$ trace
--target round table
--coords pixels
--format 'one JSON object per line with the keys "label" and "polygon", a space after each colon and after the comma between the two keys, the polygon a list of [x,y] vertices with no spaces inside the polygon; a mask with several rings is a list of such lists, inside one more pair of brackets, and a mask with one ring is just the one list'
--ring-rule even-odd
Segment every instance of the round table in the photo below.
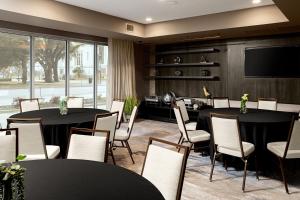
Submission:
{"label": "round table", "polygon": [[21,165],[26,168],[25,179],[25,200],[64,200],[68,199],[73,200],[94,200],[98,199],[117,200],[121,199],[140,200],[164,200],[163,196],[155,186],[143,177],[135,173],[124,168],[104,163],[90,161],[76,160],[49,160],[27,161],[21,162]]}
{"label": "round table", "polygon": [[[257,155],[259,159],[260,166],[267,166],[269,161],[268,151],[266,147],[268,142],[281,141],[286,141],[288,136],[289,131],[291,122],[293,115],[297,120],[298,116],[298,113],[283,112],[277,111],[264,110],[256,109],[248,109],[248,112],[245,114],[241,114],[239,108],[218,108],[214,109],[199,110],[199,113],[197,123],[197,129],[207,130],[211,134],[210,119],[210,114],[214,113],[232,115],[238,115],[240,128],[241,140],[249,142],[255,145]],[[213,143],[211,139],[210,149],[213,153]]]}
{"label": "round table", "polygon": [[53,108],[51,109],[43,109],[39,110],[20,113],[11,116],[10,118],[41,118],[42,120],[44,138],[46,145],[56,145],[60,146],[61,150],[61,154],[63,157],[66,155],[66,151],[69,139],[69,131],[71,127],[88,128],[93,128],[94,119],[96,114],[106,113],[109,111],[99,109],[87,108],[72,108],[68,109],[68,115],[61,115],[58,108]]}

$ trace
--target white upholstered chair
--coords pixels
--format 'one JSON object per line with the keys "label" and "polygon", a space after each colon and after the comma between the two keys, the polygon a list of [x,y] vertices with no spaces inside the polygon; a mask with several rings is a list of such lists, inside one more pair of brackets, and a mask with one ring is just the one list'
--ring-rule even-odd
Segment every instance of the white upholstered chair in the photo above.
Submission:
{"label": "white upholstered chair", "polygon": [[25,112],[29,111],[40,110],[40,107],[38,98],[33,98],[35,99],[20,99],[19,102],[20,108],[20,112]]}
{"label": "white upholstered chair", "polygon": [[183,100],[178,100],[180,101],[176,101],[176,105],[179,107],[180,107],[182,115],[185,125],[186,129],[189,130],[196,130],[197,122],[191,122],[189,118],[189,117],[185,104]]}
{"label": "white upholstered chair", "polygon": [[296,120],[295,121],[293,117],[288,139],[287,141],[272,142],[267,144],[267,149],[271,152],[278,157],[283,180],[285,187],[286,192],[289,193],[287,182],[284,171],[284,160],[287,159],[293,159],[300,158],[300,121]]}
{"label": "white upholstered chair", "polygon": [[17,141],[18,137],[18,130],[17,128],[14,128],[10,129],[0,129],[0,133],[6,133],[0,136],[0,164],[2,163],[6,163],[15,162],[18,154],[18,145]]}
{"label": "white upholstered chair", "polygon": [[181,110],[181,108],[177,106],[174,106],[173,110],[174,110],[175,115],[181,136],[178,143],[182,145],[185,141],[186,142],[190,143],[190,148],[193,149],[194,143],[199,142],[205,142],[210,140],[210,134],[207,132],[203,130],[198,130],[190,131],[186,130],[185,124],[183,118]]}
{"label": "white upholstered chair", "polygon": [[[67,159],[75,159],[86,160],[102,162],[106,162],[107,160],[108,141],[109,135],[109,131],[99,130],[88,129],[78,128],[71,128],[70,133],[71,136],[69,144]],[[95,132],[100,132],[102,136],[95,136]]]}
{"label": "white upholstered chair", "polygon": [[60,148],[59,146],[51,145],[45,145],[42,130],[42,126],[41,119],[37,118],[33,119],[15,119],[9,118],[8,120],[7,118],[9,128],[18,128],[18,134],[19,132],[18,141],[19,153],[27,155],[26,156],[25,160],[51,159],[54,159],[58,157],[60,153]]}
{"label": "white upholstered chair", "polygon": [[268,110],[272,110],[276,111],[277,109],[277,99],[273,98],[258,98],[258,109]]}
{"label": "white upholstered chair", "polygon": [[83,108],[84,106],[84,98],[82,97],[68,97],[67,103],[67,107],[70,108]]}
{"label": "white upholstered chair", "polygon": [[123,114],[125,103],[124,101],[118,100],[114,100],[112,103],[111,107],[110,112],[118,112],[117,127],[118,129],[120,126]]}
{"label": "white upholstered chair", "polygon": [[[115,163],[114,155],[112,150],[115,138],[115,134],[117,123],[118,116],[118,112],[113,112],[111,113],[101,114],[97,114],[95,118],[94,127],[93,129],[96,130],[105,130],[109,131],[109,151],[111,154],[113,161],[114,165]],[[103,136],[103,134],[99,132],[95,132],[95,136]]]}
{"label": "white upholstered chair", "polygon": [[230,108],[230,104],[229,99],[228,97],[214,97],[213,100],[213,107],[216,108]]}
{"label": "white upholstered chair", "polygon": [[[244,163],[244,172],[242,188],[243,192],[245,189],[245,185],[247,170],[247,166],[248,158],[251,154],[255,152],[255,146],[252,144],[247,142],[241,141],[238,117],[236,116],[216,114],[212,113],[211,116],[211,123],[212,131],[214,142],[214,154],[211,171],[210,177],[210,181],[212,181],[212,177],[215,163],[216,157],[222,154],[224,154],[240,158]],[[258,180],[258,175],[256,170],[256,176]]]}
{"label": "white upholstered chair", "polygon": [[[117,141],[121,142],[122,146],[120,147],[124,147],[127,148],[128,151],[130,156],[133,163],[135,163],[132,154],[133,154],[128,141],[130,138],[130,137],[133,127],[137,113],[137,106],[135,106],[132,111],[128,125],[127,129],[121,129],[121,128],[116,130],[115,137],[115,141]],[[119,146],[114,146],[117,147]]]}
{"label": "white upholstered chair", "polygon": [[[189,148],[185,146],[183,146],[166,141],[154,138],[150,138],[145,158],[141,175],[150,181],[153,185],[157,187],[162,194],[166,200],[179,200],[181,197],[181,193],[184,180],[184,177]],[[183,150],[182,152],[177,152],[176,148]],[[174,150],[169,149],[171,146]]]}

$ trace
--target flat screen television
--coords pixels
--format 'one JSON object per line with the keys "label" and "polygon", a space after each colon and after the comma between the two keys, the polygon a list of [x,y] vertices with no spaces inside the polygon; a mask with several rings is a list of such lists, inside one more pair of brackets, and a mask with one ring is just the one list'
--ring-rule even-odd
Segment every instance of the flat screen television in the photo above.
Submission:
{"label": "flat screen television", "polygon": [[268,78],[275,77],[285,77],[287,78],[300,77],[300,47],[296,46],[282,46],[280,47],[270,47],[248,48],[245,49],[245,77],[264,77]]}

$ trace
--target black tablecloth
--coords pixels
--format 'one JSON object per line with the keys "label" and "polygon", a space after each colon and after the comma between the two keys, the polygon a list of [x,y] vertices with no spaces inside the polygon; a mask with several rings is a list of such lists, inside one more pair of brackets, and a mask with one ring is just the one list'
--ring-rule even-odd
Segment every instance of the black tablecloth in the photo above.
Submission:
{"label": "black tablecloth", "polygon": [[53,109],[43,109],[39,110],[20,113],[11,116],[11,118],[42,118],[43,131],[44,135],[45,143],[48,145],[56,145],[60,146],[61,150],[61,156],[65,156],[68,143],[69,139],[69,131],[71,127],[89,128],[93,128],[94,119],[96,114],[107,113],[108,111],[103,110],[99,109],[85,108],[72,108],[68,109],[68,115],[60,115],[59,109],[55,108]]}
{"label": "black tablecloth", "polygon": [[[199,111],[199,114],[197,122],[197,129],[205,130],[211,133],[210,120],[210,114],[213,113],[226,114],[237,115],[239,116],[241,136],[242,140],[249,142],[254,144],[256,149],[260,165],[260,167],[267,166],[269,161],[269,154],[267,150],[267,143],[275,141],[286,141],[287,139],[291,122],[292,116],[298,117],[298,113],[283,112],[277,111],[273,111],[254,109],[248,109],[248,113],[244,114],[241,114],[239,108],[219,108],[215,109],[208,109]],[[211,140],[210,150],[213,152],[213,140]],[[211,156],[213,155],[211,152]]]}
{"label": "black tablecloth", "polygon": [[97,162],[77,160],[42,160],[38,161],[27,161],[21,162],[21,165],[27,169],[25,175],[25,200],[98,200],[102,199],[107,200],[118,200],[122,199],[139,200],[163,200],[164,198],[157,188],[146,179],[139,175],[126,169],[108,164]]}

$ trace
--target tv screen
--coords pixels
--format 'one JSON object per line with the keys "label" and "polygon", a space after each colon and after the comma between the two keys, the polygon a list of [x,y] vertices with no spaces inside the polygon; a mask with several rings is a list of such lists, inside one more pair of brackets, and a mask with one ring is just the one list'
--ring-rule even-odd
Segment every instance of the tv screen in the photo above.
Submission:
{"label": "tv screen", "polygon": [[256,48],[245,48],[245,76],[248,77],[300,77],[300,47],[294,46],[287,46],[283,47],[278,47]]}

